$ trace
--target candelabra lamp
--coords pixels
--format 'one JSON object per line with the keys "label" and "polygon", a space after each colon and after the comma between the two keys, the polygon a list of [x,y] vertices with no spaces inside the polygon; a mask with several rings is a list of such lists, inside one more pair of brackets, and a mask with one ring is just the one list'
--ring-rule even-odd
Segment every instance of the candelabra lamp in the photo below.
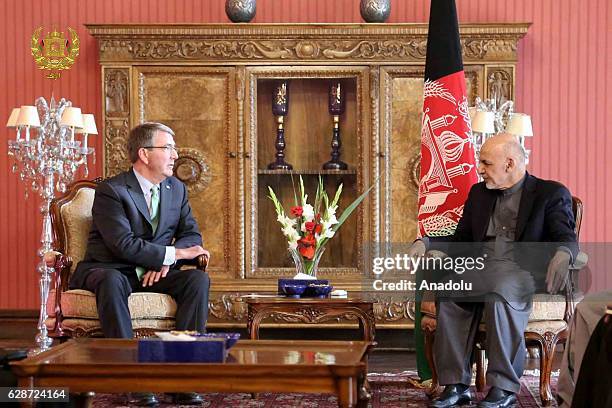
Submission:
{"label": "candelabra lamp", "polygon": [[272,111],[276,118],[277,124],[275,147],[276,148],[275,161],[268,165],[268,169],[275,170],[292,170],[293,166],[285,161],[285,155],[284,151],[286,146],[285,144],[284,123],[284,117],[288,114],[289,102],[289,82],[285,80],[281,81],[278,81],[274,87],[272,99]]}
{"label": "candelabra lamp", "polygon": [[506,101],[499,107],[496,106],[496,97],[486,100],[476,97],[475,102],[475,106],[469,108],[473,138],[472,140],[474,147],[477,163],[480,150],[485,141],[492,136],[499,133],[505,132],[516,135],[519,142],[525,151],[527,164],[529,161],[530,150],[526,149],[525,142],[525,137],[531,137],[533,134],[530,116],[522,113],[517,113],[513,112],[514,104],[511,100]]}
{"label": "candelabra lamp", "polygon": [[345,100],[343,87],[339,81],[331,83],[329,90],[328,109],[333,118],[333,125],[331,147],[331,159],[323,165],[323,169],[328,170],[345,170],[348,168],[347,164],[340,160],[340,152],[341,144],[339,120],[340,116],[344,113],[345,107]]}
{"label": "candelabra lamp", "polygon": [[[53,268],[47,267],[43,256],[52,249],[52,232],[49,212],[50,204],[55,195],[55,191],[65,192],[67,185],[73,181],[76,172],[80,166],[87,163],[87,157],[93,153],[93,149],[87,146],[87,134],[97,134],[92,115],[93,127],[87,118],[85,123],[89,123],[89,127],[85,127],[80,109],[72,106],[71,102],[62,98],[57,104],[53,96],[49,103],[42,96],[35,101],[35,106],[23,106],[13,109],[6,127],[16,129],[16,139],[8,141],[8,153],[14,160],[12,171],[19,174],[20,179],[25,183],[26,199],[29,191],[39,194],[42,199],[40,209],[42,220],[41,246],[37,253],[40,260],[36,270],[40,275],[39,283],[40,295],[40,309],[36,347],[29,351],[29,355],[36,355],[48,349],[53,341],[49,338],[45,322],[47,318],[46,307]],[[76,140],[74,135],[80,131],[83,135],[82,141]]]}

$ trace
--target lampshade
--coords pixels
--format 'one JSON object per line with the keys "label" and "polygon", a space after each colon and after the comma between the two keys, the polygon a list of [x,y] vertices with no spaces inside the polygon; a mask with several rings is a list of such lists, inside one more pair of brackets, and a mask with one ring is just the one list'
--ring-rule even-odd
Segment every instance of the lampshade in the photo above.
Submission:
{"label": "lampshade", "polygon": [[95,121],[94,116],[93,114],[84,114],[82,115],[83,127],[76,130],[76,133],[85,133],[90,135],[97,134],[99,134],[98,133]]}
{"label": "lampshade", "polygon": [[71,107],[66,107],[63,112],[60,122],[60,126],[65,126],[79,128],[83,128],[83,121],[81,112],[81,108]]}
{"label": "lampshade", "polygon": [[19,115],[20,109],[18,108],[13,108],[6,125],[7,127],[12,128],[17,126],[17,119]]}
{"label": "lampshade", "polygon": [[472,122],[472,130],[476,132],[491,134],[495,134],[495,129],[494,122],[495,116],[494,112],[482,111],[477,111],[474,115]]}
{"label": "lampshade", "polygon": [[16,122],[16,126],[25,126],[40,127],[40,121],[36,106],[21,106]]}
{"label": "lampshade", "polygon": [[533,136],[532,124],[531,121],[530,116],[522,113],[514,113],[510,118],[506,131],[509,133],[520,136]]}
{"label": "lampshade", "polygon": [[477,111],[477,109],[474,105],[474,107],[469,107],[468,110],[469,115],[470,119],[470,123],[473,123],[474,117]]}

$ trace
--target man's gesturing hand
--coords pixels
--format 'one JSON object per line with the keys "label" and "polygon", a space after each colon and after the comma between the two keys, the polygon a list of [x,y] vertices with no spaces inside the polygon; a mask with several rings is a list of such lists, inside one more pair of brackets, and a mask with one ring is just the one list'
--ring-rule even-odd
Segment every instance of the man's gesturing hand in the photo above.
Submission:
{"label": "man's gesturing hand", "polygon": [[169,265],[163,265],[160,271],[148,271],[143,275],[142,282],[143,287],[151,286],[162,278],[165,278],[169,270]]}
{"label": "man's gesturing hand", "polygon": [[565,287],[569,272],[570,254],[563,250],[557,250],[557,251],[549,263],[546,277],[547,291],[553,295]]}

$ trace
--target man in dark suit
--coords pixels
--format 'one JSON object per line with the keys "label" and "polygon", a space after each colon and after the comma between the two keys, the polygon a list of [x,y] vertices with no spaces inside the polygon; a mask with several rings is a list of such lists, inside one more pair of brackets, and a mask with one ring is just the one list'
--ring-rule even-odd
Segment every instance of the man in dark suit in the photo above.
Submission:
{"label": "man in dark suit", "polygon": [[[488,358],[487,383],[492,386],[485,399],[479,402],[478,407],[509,407],[516,403],[516,394],[519,390],[525,355],[524,332],[532,306],[532,295],[541,282],[551,294],[564,286],[571,262],[577,256],[578,248],[574,231],[575,224],[570,193],[564,186],[556,182],[543,180],[527,174],[525,167],[526,154],[514,135],[502,134],[488,139],[480,151],[478,171],[483,180],[472,187],[464,207],[463,214],[453,235],[445,237],[428,237],[415,241],[409,252],[409,256],[423,256],[427,250],[435,249],[451,252],[460,243],[470,243],[472,252],[484,257],[484,269],[453,278],[468,279],[475,285],[469,293],[437,294],[437,326],[434,347],[434,359],[441,384],[446,386],[442,394],[430,403],[432,407],[449,407],[468,403],[472,397],[469,390],[472,375],[471,366],[474,337],[483,314],[487,330],[487,352]],[[540,270],[546,271],[546,277],[539,280]]]}
{"label": "man in dark suit", "polygon": [[[95,293],[100,324],[106,338],[132,338],[133,334],[127,297],[133,292],[148,291],[169,294],[177,301],[176,329],[204,331],[208,313],[208,294],[210,283],[207,274],[197,269],[179,270],[180,264],[202,255],[211,256],[202,246],[202,238],[189,204],[185,185],[173,176],[174,161],[178,158],[172,130],[161,123],[143,123],[130,131],[127,147],[132,169],[97,184],[92,211],[92,225],[84,258],[78,265],[70,281],[70,289],[85,289]],[[183,404],[203,403],[196,394],[176,395],[175,402]],[[157,405],[152,393],[139,398],[142,405]]]}

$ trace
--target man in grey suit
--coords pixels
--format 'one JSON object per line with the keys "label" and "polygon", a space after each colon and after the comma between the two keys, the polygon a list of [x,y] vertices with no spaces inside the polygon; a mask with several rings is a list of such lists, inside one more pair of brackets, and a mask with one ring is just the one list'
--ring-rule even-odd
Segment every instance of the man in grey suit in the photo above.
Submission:
{"label": "man in grey suit", "polygon": [[[453,280],[468,280],[474,285],[470,292],[437,293],[437,326],[434,347],[434,358],[440,382],[445,388],[442,394],[430,403],[433,408],[450,407],[468,403],[472,397],[469,390],[472,375],[471,366],[474,337],[483,314],[487,330],[486,352],[488,357],[487,382],[491,387],[485,399],[479,402],[479,408],[508,407],[515,405],[525,358],[524,333],[532,307],[532,295],[536,289],[545,287],[551,294],[562,289],[569,272],[569,265],[578,254],[571,196],[568,190],[559,183],[540,179],[528,174],[525,167],[525,152],[514,135],[502,134],[488,139],[480,151],[478,171],[484,181],[472,187],[464,207],[463,214],[453,235],[445,237],[428,237],[415,241],[409,252],[409,256],[422,256],[426,250],[436,249],[447,252],[463,243],[485,260],[483,269],[453,276]],[[540,271],[545,271],[546,277],[541,276]]]}
{"label": "man in grey suit", "polygon": [[[130,131],[127,147],[132,169],[99,183],[96,189],[92,212],[92,223],[85,257],[78,265],[69,283],[70,289],[85,289],[95,293],[99,318],[104,336],[111,338],[132,338],[133,332],[127,298],[132,292],[146,291],[170,294],[177,302],[176,329],[204,331],[208,313],[208,295],[210,283],[207,274],[197,269],[179,270],[180,265],[201,256],[211,256],[202,246],[202,238],[189,204],[185,185],[173,176],[174,161],[178,158],[172,130],[161,123],[143,123]],[[177,396],[175,403],[187,404],[202,403],[201,398],[195,394]],[[151,393],[140,398],[140,404],[152,406],[158,403]]]}

